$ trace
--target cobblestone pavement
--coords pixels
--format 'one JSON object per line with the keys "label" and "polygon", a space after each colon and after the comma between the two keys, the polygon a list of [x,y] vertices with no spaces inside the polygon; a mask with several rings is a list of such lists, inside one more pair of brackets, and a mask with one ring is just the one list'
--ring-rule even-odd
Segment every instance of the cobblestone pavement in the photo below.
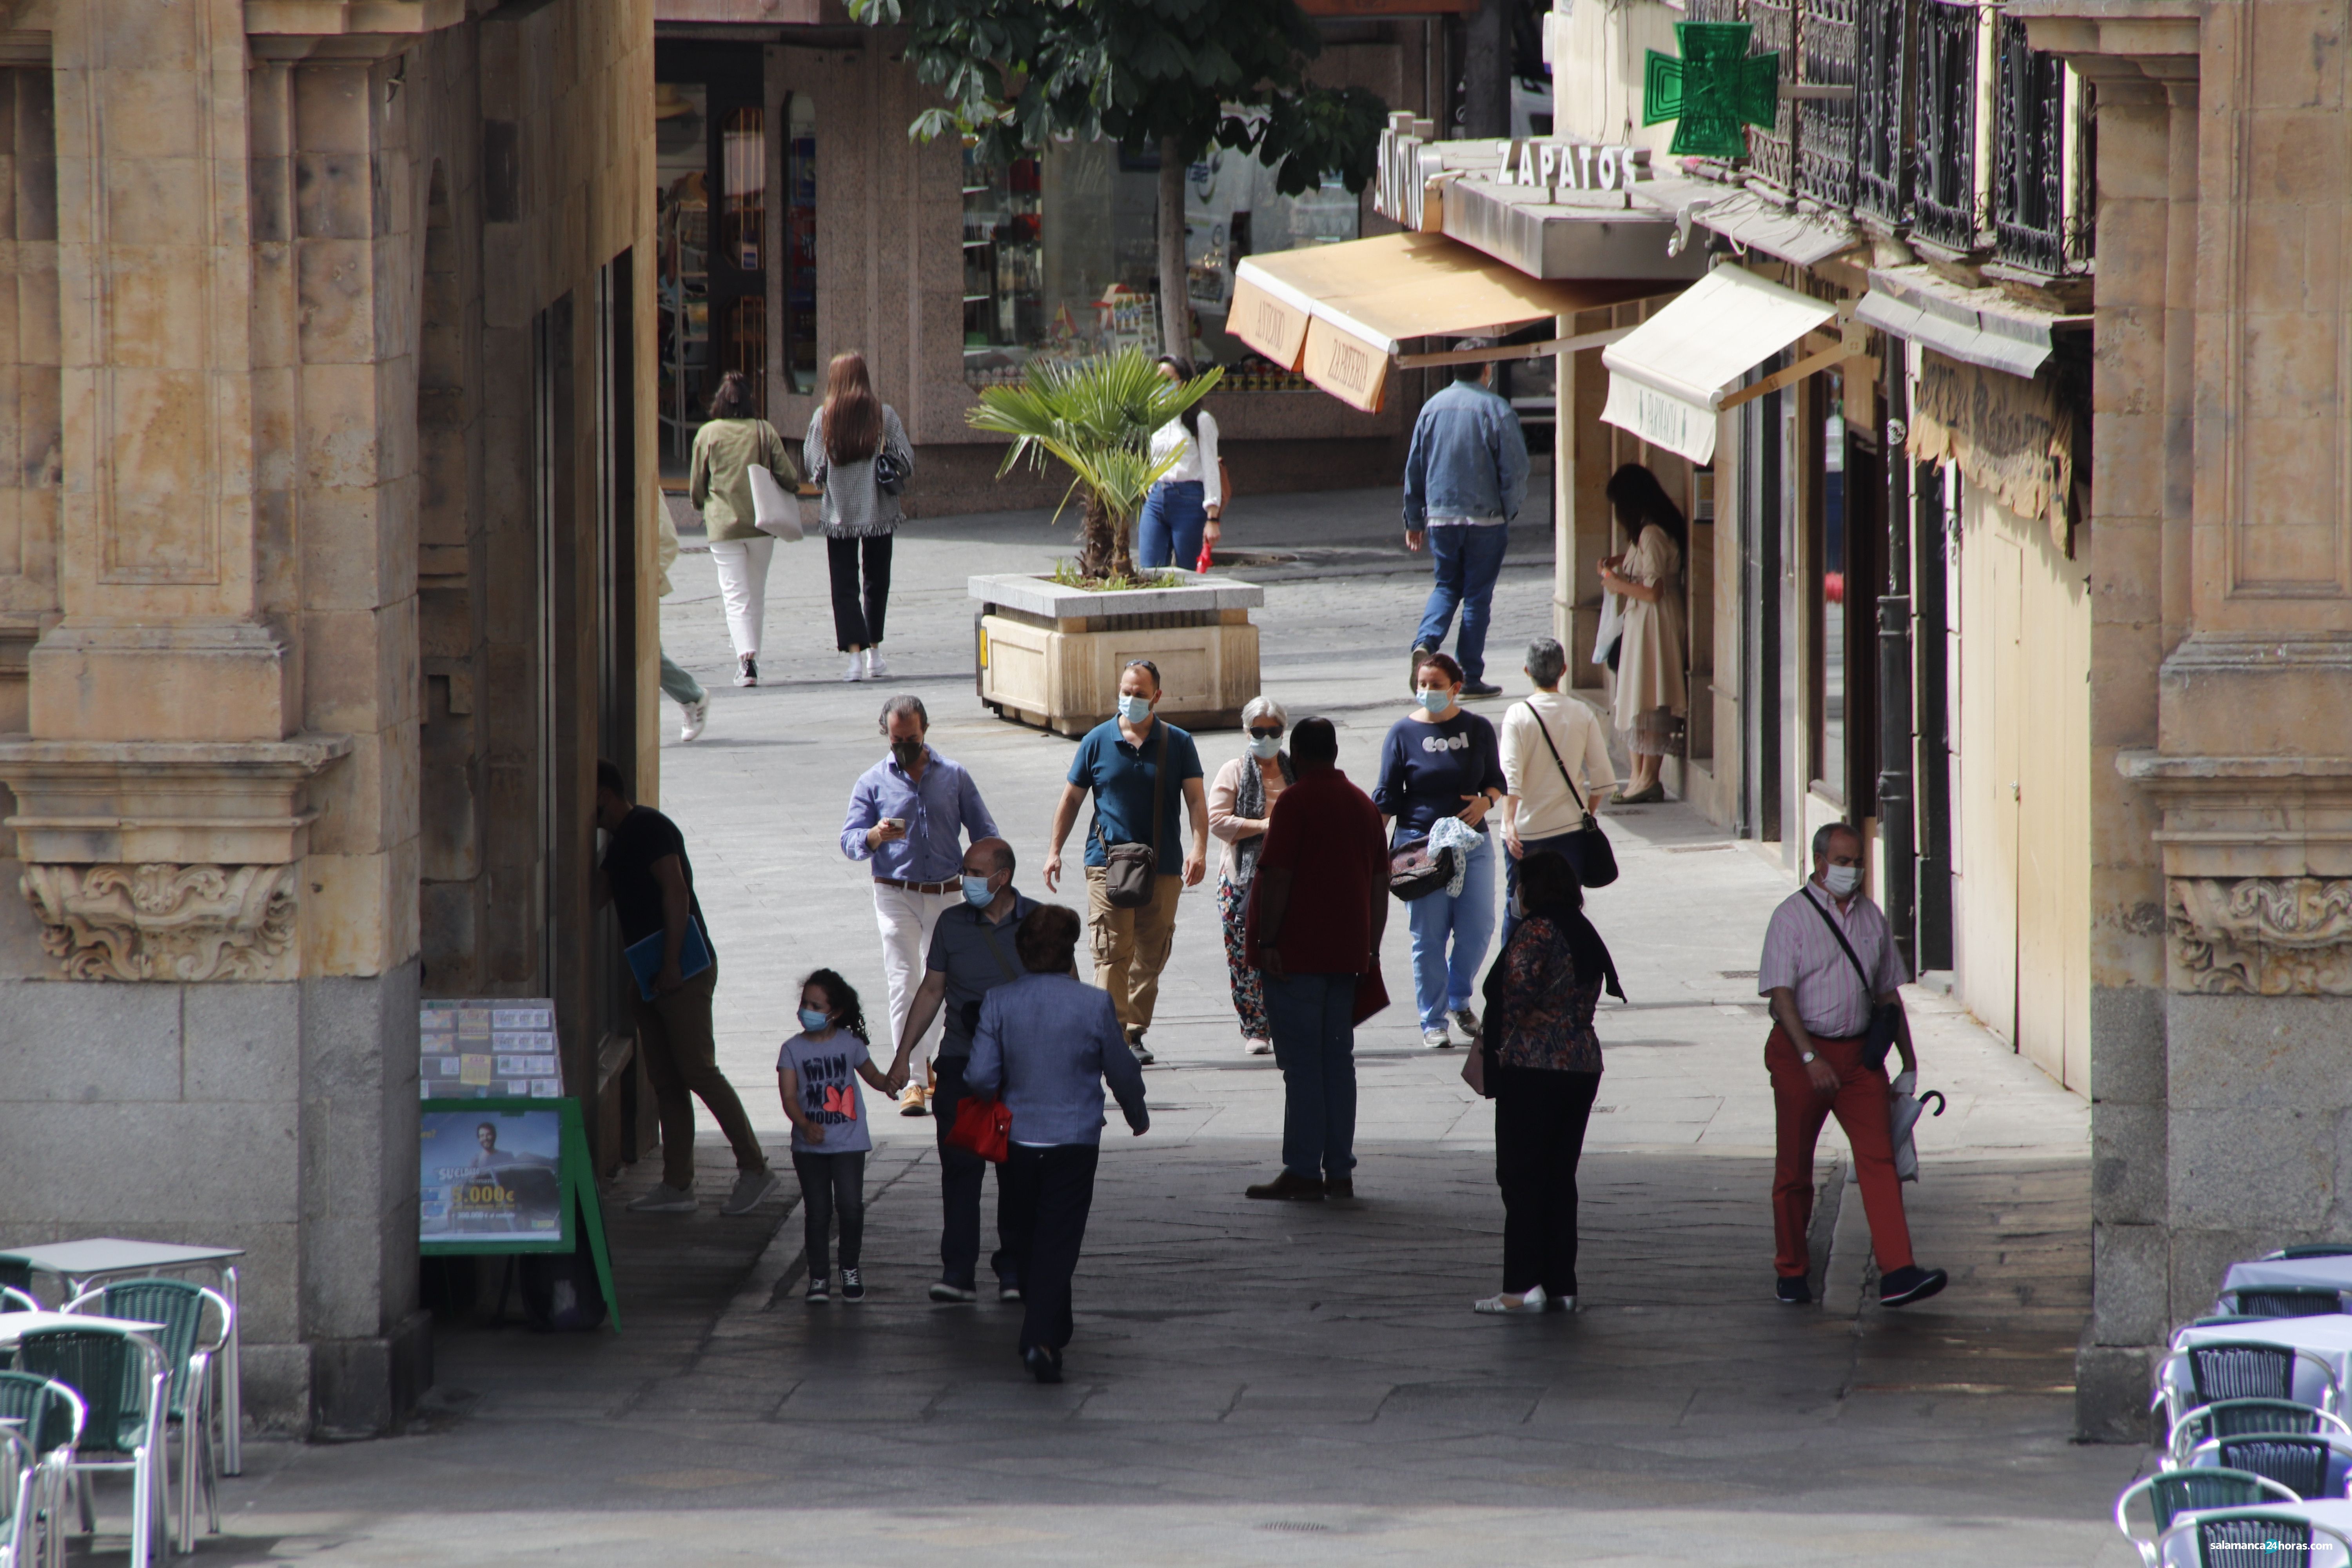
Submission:
{"label": "cobblestone pavement", "polygon": [[[1907,1191],[1923,1261],[1953,1270],[1947,1294],[1906,1314],[1879,1311],[1837,1133],[1823,1137],[1822,1306],[1791,1310],[1770,1300],[1770,1118],[1752,973],[1765,915],[1791,885],[1778,865],[1671,805],[1612,815],[1623,879],[1591,900],[1632,997],[1600,1018],[1608,1066],[1583,1166],[1583,1311],[1534,1321],[1479,1319],[1465,1308],[1497,1285],[1500,1227],[1487,1113],[1398,1006],[1360,1030],[1360,1199],[1349,1205],[1252,1205],[1239,1189],[1276,1168],[1281,1088],[1271,1061],[1241,1054],[1208,887],[1185,896],[1153,1046],[1151,1133],[1107,1139],[1065,1385],[1034,1387],[1013,1360],[1014,1307],[933,1307],[938,1192],[930,1122],[882,1114],[869,1182],[866,1304],[803,1306],[798,1216],[782,1201],[741,1222],[711,1212],[730,1173],[705,1120],[701,1215],[615,1217],[627,1332],[547,1338],[475,1323],[441,1332],[437,1384],[409,1436],[341,1448],[264,1445],[226,1494],[231,1538],[203,1549],[217,1563],[935,1562],[2130,1563],[2104,1513],[2143,1456],[2068,1442],[2072,1353],[2089,1300],[2085,1109],[1937,997],[1914,994],[1927,1074],[1951,1104],[1920,1138],[1927,1179]],[[834,964],[886,1010],[869,894],[835,844],[849,783],[881,752],[873,715],[888,691],[922,694],[940,748],[974,769],[1032,891],[1068,742],[995,721],[971,696],[970,573],[1039,568],[1069,545],[1038,513],[912,522],[900,536],[883,688],[838,681],[819,545],[779,548],[760,688],[738,691],[706,558],[682,557],[663,622],[670,651],[713,685],[709,732],[664,751],[663,804],[684,826],[721,958],[721,1056],[767,1138],[783,1141],[771,1074],[801,973]],[[1298,559],[1263,565],[1265,689],[1341,722],[1342,766],[1361,782],[1402,698],[1425,568],[1394,553],[1394,499],[1385,491],[1244,501],[1229,546]],[[1525,529],[1496,599],[1496,677],[1520,691],[1519,647],[1549,620],[1549,564],[1540,527]],[[1400,921],[1384,954],[1392,994],[1410,973]],[[1202,737],[1211,769],[1238,744],[1225,732]],[[642,1165],[621,1179],[621,1199],[654,1180]]]}

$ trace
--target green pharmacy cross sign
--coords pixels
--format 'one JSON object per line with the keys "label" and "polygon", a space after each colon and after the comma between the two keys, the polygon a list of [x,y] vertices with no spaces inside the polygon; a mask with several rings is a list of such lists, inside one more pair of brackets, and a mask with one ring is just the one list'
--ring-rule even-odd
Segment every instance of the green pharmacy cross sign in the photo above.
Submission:
{"label": "green pharmacy cross sign", "polygon": [[1780,83],[1779,54],[1748,55],[1752,26],[1747,23],[1680,23],[1674,26],[1683,58],[1648,50],[1644,76],[1643,125],[1680,120],[1670,150],[1671,154],[1736,159],[1748,152],[1743,125],[1770,126],[1776,122]]}

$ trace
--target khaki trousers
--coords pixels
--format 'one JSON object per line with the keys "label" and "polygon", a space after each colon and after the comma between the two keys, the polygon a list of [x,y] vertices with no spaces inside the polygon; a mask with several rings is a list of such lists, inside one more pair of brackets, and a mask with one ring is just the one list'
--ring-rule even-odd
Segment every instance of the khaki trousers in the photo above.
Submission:
{"label": "khaki trousers", "polygon": [[1157,875],[1154,896],[1150,904],[1128,910],[1110,906],[1106,895],[1106,872],[1100,868],[1087,868],[1088,922],[1097,985],[1109,993],[1119,1023],[1130,1031],[1142,1031],[1151,1024],[1161,973],[1170,956],[1178,903],[1183,886],[1181,875]]}
{"label": "khaki trousers", "polygon": [[716,1065],[712,1007],[718,966],[713,966],[686,982],[679,989],[646,1002],[637,992],[632,976],[630,1001],[641,1054],[656,1100],[663,1147],[663,1182],[673,1188],[693,1191],[694,1096],[701,1099],[732,1147],[740,1172],[765,1170],[766,1159],[735,1089]]}

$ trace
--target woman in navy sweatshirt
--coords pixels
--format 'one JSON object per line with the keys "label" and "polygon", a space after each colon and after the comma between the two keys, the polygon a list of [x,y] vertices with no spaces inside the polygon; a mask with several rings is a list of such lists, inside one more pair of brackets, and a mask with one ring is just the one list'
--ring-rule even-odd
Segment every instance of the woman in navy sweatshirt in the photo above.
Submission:
{"label": "woman in navy sweatshirt", "polygon": [[1393,725],[1384,742],[1374,803],[1394,826],[1391,847],[1427,837],[1440,817],[1458,817],[1478,835],[1467,853],[1458,893],[1441,889],[1408,905],[1417,1006],[1425,1047],[1436,1050],[1449,1047],[1448,1019],[1473,1044],[1482,1027],[1469,1003],[1496,923],[1496,853],[1484,817],[1506,790],[1496,731],[1488,721],[1458,706],[1465,673],[1453,658],[1439,652],[1428,656],[1414,670],[1416,709]]}

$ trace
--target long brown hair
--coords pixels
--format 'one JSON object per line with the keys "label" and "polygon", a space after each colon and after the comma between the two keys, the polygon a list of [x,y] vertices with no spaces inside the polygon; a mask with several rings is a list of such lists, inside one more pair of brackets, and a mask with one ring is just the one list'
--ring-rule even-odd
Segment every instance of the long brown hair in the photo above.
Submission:
{"label": "long brown hair", "polygon": [[873,457],[880,445],[883,429],[883,406],[873,389],[866,363],[861,353],[851,351],[835,355],[829,363],[821,426],[827,460],[835,466],[854,463]]}

